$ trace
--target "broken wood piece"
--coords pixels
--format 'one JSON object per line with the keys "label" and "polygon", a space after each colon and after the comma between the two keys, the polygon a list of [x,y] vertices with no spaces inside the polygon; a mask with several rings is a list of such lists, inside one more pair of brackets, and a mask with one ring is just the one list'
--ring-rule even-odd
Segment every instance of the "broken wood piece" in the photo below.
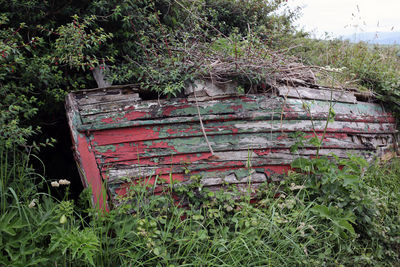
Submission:
{"label": "broken wood piece", "polygon": [[220,96],[235,95],[238,93],[237,88],[237,84],[232,82],[228,83],[217,83],[210,80],[197,80],[185,87],[185,95],[193,95],[195,92],[197,97],[202,97],[206,96],[213,97]]}
{"label": "broken wood piece", "polygon": [[356,103],[357,101],[356,96],[355,98],[354,92],[341,91],[337,90],[325,90],[313,89],[304,87],[278,86],[279,95],[281,96],[302,99],[309,99],[340,102],[351,103]]}

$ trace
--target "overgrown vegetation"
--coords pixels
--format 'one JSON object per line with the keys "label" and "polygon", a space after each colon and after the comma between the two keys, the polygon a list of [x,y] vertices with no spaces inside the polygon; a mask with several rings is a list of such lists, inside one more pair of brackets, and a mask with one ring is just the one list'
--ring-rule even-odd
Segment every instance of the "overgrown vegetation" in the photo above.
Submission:
{"label": "overgrown vegetation", "polygon": [[[96,68],[105,69],[108,80],[114,83],[137,83],[161,96],[176,96],[188,82],[200,77],[212,77],[218,80],[236,79],[247,88],[280,79],[295,61],[302,62],[301,68],[314,70],[319,82],[340,87],[351,87],[371,91],[395,111],[400,109],[399,48],[353,44],[339,40],[325,41],[308,39],[305,33],[295,31],[292,24],[298,13],[290,10],[282,11],[286,1],[239,0],[195,1],[180,0],[134,1],[121,0],[105,1],[26,1],[1,1],[0,34],[0,266],[67,266],[154,265],[165,266],[192,265],[315,265],[396,265],[400,260],[400,162],[375,163],[368,167],[362,158],[351,156],[346,160],[322,158],[297,160],[292,164],[296,172],[289,173],[281,183],[267,183],[261,187],[257,195],[239,194],[233,188],[224,192],[210,192],[194,179],[192,185],[168,187],[162,195],[151,195],[144,184],[131,189],[128,202],[106,215],[91,207],[89,190],[82,192],[80,201],[70,199],[69,181],[45,177],[32,167],[32,161],[40,162],[40,149],[54,144],[55,140],[45,133],[38,134],[44,125],[57,124],[57,117],[64,117],[63,100],[68,91],[96,87],[92,72]],[[185,201],[185,209],[176,204],[177,194]],[[259,201],[251,204],[253,197]]]}
{"label": "overgrown vegetation", "polygon": [[[396,265],[399,260],[400,239],[399,192],[400,163],[398,159],[384,166],[375,163],[361,176],[366,164],[364,159],[356,157],[338,161],[325,158],[296,160],[292,166],[300,171],[293,172],[280,183],[269,182],[261,185],[256,195],[238,193],[234,188],[213,192],[202,186],[194,176],[191,185],[176,184],[165,188],[164,193],[157,195],[152,194],[146,183],[132,187],[122,205],[105,215],[90,207],[90,191],[84,191],[78,205],[67,199],[59,201],[46,194],[33,190],[24,194],[19,191],[35,174],[16,165],[5,171],[8,162],[2,153],[1,191],[2,209],[0,228],[1,250],[0,260],[4,265],[21,266],[39,265],[86,266],[135,265],[158,266],[204,265],[211,266],[230,265],[262,266],[271,264],[290,265]],[[63,185],[60,180],[58,190],[67,190],[68,185]],[[183,201],[185,208],[177,203],[177,196]],[[256,203],[251,204],[251,199],[257,199]]]}
{"label": "overgrown vegetation", "polygon": [[337,40],[326,41],[307,39],[306,38],[294,40],[297,45],[294,49],[293,53],[300,58],[307,64],[315,66],[323,71],[319,73],[320,83],[332,86],[332,76],[334,81],[335,86],[341,88],[355,88],[361,91],[370,91],[379,99],[388,104],[393,111],[399,112],[400,108],[399,94],[400,84],[400,47],[396,45],[390,46],[386,46],[370,45],[366,43],[360,43],[354,44],[347,41]]}

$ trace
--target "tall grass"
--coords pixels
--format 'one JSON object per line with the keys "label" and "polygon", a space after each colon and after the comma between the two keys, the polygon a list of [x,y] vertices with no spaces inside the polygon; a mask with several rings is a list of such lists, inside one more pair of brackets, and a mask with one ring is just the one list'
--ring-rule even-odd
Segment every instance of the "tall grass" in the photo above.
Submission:
{"label": "tall grass", "polygon": [[[399,160],[383,165],[379,163],[371,164],[362,177],[365,162],[356,156],[340,162],[322,158],[294,162],[293,167],[300,168],[307,165],[313,172],[292,172],[280,183],[266,183],[259,188],[256,197],[237,192],[234,187],[214,192],[202,187],[196,178],[190,185],[167,186],[163,194],[154,195],[146,184],[133,187],[120,206],[106,214],[91,207],[89,190],[85,190],[77,203],[67,199],[57,201],[47,193],[39,192],[37,175],[29,167],[29,159],[18,160],[18,153],[3,150],[0,157],[1,169],[0,262],[6,266],[230,266],[313,265],[393,265],[399,262],[399,249],[400,203],[399,182],[400,173]],[[32,190],[24,191],[23,187],[29,184]],[[250,204],[249,198],[256,198],[257,202]],[[177,204],[177,195],[182,202]]]}
{"label": "tall grass", "polygon": [[355,88],[361,91],[371,91],[379,99],[383,101],[394,110],[398,113],[400,110],[400,46],[396,45],[389,46],[385,45],[372,45],[365,43],[351,43],[347,41],[339,40],[317,40],[306,38],[300,38],[292,41],[294,47],[290,52],[305,63],[314,66],[317,73],[317,78],[320,85],[332,86],[332,80],[334,80],[334,86],[341,88]]}

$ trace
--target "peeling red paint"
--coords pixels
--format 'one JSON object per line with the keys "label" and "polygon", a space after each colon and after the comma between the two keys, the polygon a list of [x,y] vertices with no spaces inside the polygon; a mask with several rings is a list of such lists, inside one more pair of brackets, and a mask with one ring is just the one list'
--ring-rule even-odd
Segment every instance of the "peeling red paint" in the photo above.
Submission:
{"label": "peeling red paint", "polygon": [[132,141],[158,139],[159,137],[159,131],[156,131],[149,126],[137,126],[139,127],[121,128],[111,129],[95,131],[92,133],[93,137],[93,141],[99,145],[105,145],[121,143]]}
{"label": "peeling red paint", "polygon": [[108,124],[113,123],[113,119],[111,118],[105,118],[101,119],[101,122],[107,123]]}
{"label": "peeling red paint", "polygon": [[100,119],[102,120],[100,121],[108,124],[118,123],[125,120],[134,120],[145,117],[147,114],[146,112],[134,111],[130,111],[132,112],[127,112],[123,117],[119,117],[113,118],[112,117]]}
{"label": "peeling red paint", "polygon": [[186,165],[190,165],[192,163],[203,160],[207,160],[212,154],[208,152],[206,153],[202,153],[182,154],[178,154],[178,155],[163,157],[165,156],[155,157],[143,157],[129,160],[125,160],[122,162],[118,162],[118,164],[126,165],[128,165],[126,166],[139,164],[151,166],[156,166],[162,164],[180,164],[184,166]]}
{"label": "peeling red paint", "polygon": [[254,152],[255,153],[259,156],[268,155],[272,152],[271,149],[255,149]]}
{"label": "peeling red paint", "polygon": [[[263,95],[229,96],[196,103],[183,99],[141,101],[135,96],[131,102],[124,98],[124,103],[130,106],[121,106],[109,100],[95,105],[94,112],[90,110],[90,102],[79,108],[80,98],[73,97],[77,92],[71,94],[69,100],[80,120],[70,120],[71,131],[79,136],[75,149],[85,178],[93,189],[95,201],[102,203],[102,181],[108,180],[108,192],[112,200],[118,202],[117,195],[125,195],[130,187],[145,182],[152,188],[157,178],[165,184],[174,181],[188,181],[193,174],[210,180],[208,185],[214,188],[223,187],[227,176],[235,183],[232,177],[236,177],[241,183],[252,173],[261,180],[284,174],[290,169],[289,163],[294,156],[290,154],[290,147],[297,141],[290,134],[299,130],[305,133],[306,145],[299,154],[306,156],[315,156],[316,148],[307,141],[313,137],[324,138],[321,149],[326,156],[333,151],[339,151],[342,158],[347,157],[344,152],[374,150],[369,141],[373,136],[375,143],[390,145],[395,131],[395,120],[390,114],[380,110],[379,106],[372,104],[338,103],[334,124],[329,123],[325,130],[325,122],[328,116],[326,101],[313,101],[274,97],[271,98]],[[200,126],[196,105],[199,105],[204,128]],[[156,194],[163,193],[163,185],[155,185],[154,189]],[[203,134],[204,130],[207,134],[208,140],[214,152],[212,155]],[[311,114],[302,107],[303,101],[310,106]],[[316,126],[313,132],[310,125],[311,117]],[[105,91],[100,91],[95,93],[98,99],[105,99],[97,96]],[[91,90],[82,101],[90,98]],[[130,179],[130,183],[123,180]],[[129,98],[129,94],[123,96]]]}
{"label": "peeling red paint", "polygon": [[175,134],[179,132],[173,129],[169,129],[168,128],[167,133],[173,135],[171,134]]}
{"label": "peeling red paint", "polygon": [[81,160],[81,164],[80,169],[83,173],[84,178],[85,177],[88,184],[91,188],[93,193],[94,198],[93,200],[96,206],[97,206],[101,209],[108,211],[107,199],[107,195],[106,191],[103,187],[102,179],[93,153],[89,149],[90,145],[85,136],[78,135],[76,143],[77,149],[79,153]]}
{"label": "peeling red paint", "polygon": [[288,138],[288,135],[286,134],[284,134],[279,136],[278,135],[277,140],[283,140]]}
{"label": "peeling red paint", "polygon": [[229,107],[231,108],[231,109],[235,111],[237,111],[243,109],[243,105],[233,105]]}
{"label": "peeling red paint", "polygon": [[120,196],[125,196],[127,193],[127,188],[132,184],[124,184],[126,185],[122,185],[117,189],[115,190],[116,194]]}
{"label": "peeling red paint", "polygon": [[[124,119],[130,120],[134,120],[145,117],[147,114],[146,112],[136,111],[131,111],[133,112],[128,112],[124,115]],[[122,119],[118,119],[116,120],[117,122],[121,120]]]}
{"label": "peeling red paint", "polygon": [[[166,116],[170,116],[173,111],[186,108],[191,107],[190,105],[183,105],[178,107],[174,106],[167,106],[163,111],[163,115]],[[183,103],[187,102],[185,101],[186,102],[181,102]]]}
{"label": "peeling red paint", "polygon": [[173,151],[178,152],[175,148],[175,147],[168,144],[167,142],[163,141],[153,141],[151,146],[147,146],[150,148],[171,148]]}
{"label": "peeling red paint", "polygon": [[275,174],[287,174],[287,172],[291,169],[290,165],[279,165],[275,166],[271,166],[263,167],[265,171],[265,173],[269,175],[269,176]]}
{"label": "peeling red paint", "polygon": [[118,158],[118,161],[123,161],[128,160],[146,158],[141,154],[144,154],[147,149],[158,148],[168,148],[175,152],[177,152],[175,148],[171,146],[166,142],[162,141],[153,141],[150,145],[146,145],[144,142],[140,141],[139,142],[129,143],[125,143],[121,146],[116,146],[114,151],[102,152],[95,148],[94,149],[97,155],[101,155],[105,158],[104,163],[116,162],[115,158]]}

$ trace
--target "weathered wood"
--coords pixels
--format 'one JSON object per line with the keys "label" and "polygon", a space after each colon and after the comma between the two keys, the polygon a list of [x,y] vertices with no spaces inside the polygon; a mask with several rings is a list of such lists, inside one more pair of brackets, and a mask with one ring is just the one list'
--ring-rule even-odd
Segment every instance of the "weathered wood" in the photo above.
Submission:
{"label": "weathered wood", "polygon": [[[170,179],[188,183],[193,175],[200,176],[203,184],[214,190],[223,187],[227,184],[233,184],[243,189],[251,183],[253,189],[265,182],[272,181],[289,169],[293,159],[299,156],[315,156],[316,148],[308,142],[313,136],[324,137],[319,155],[329,156],[333,153],[341,158],[347,158],[347,153],[358,154],[371,159],[375,153],[385,153],[397,145],[394,136],[397,132],[394,118],[380,106],[376,104],[355,101],[354,92],[343,92],[311,89],[303,87],[280,89],[279,94],[284,97],[273,97],[264,95],[222,96],[204,96],[204,101],[191,102],[191,99],[151,100],[141,101],[135,88],[128,87],[122,88],[113,87],[105,90],[91,90],[69,94],[67,100],[68,117],[78,164],[82,170],[82,177],[84,184],[95,187],[96,202],[100,200],[102,195],[102,184],[107,180],[107,191],[113,204],[118,204],[118,195],[124,194],[133,183],[144,182],[153,184],[157,179],[169,184]],[[290,153],[290,148],[298,141],[292,134],[299,131],[306,133],[303,149],[299,150],[297,154]],[[212,154],[203,134],[197,109],[197,104],[207,138],[214,153]],[[334,120],[326,124],[331,106],[336,114]],[[155,190],[161,190],[161,186],[155,185]],[[334,103],[328,102],[332,98]]]}
{"label": "weathered wood", "polygon": [[185,95],[194,95],[194,91],[196,94],[196,96],[209,96],[211,97],[227,95],[236,95],[238,94],[237,85],[236,83],[228,83],[218,84],[210,80],[197,80],[195,81],[185,88]]}
{"label": "weathered wood", "polygon": [[[304,153],[297,155],[290,153],[286,153],[272,152],[266,155],[258,155],[254,152],[241,151],[229,152],[218,152],[214,154],[220,159],[212,160],[208,160],[203,154],[195,160],[195,155],[189,157],[191,161],[189,165],[182,162],[178,162],[171,158],[172,163],[162,162],[164,158],[160,157],[158,162],[154,162],[155,158],[149,159],[144,159],[128,162],[124,161],[123,164],[108,164],[103,167],[103,176],[111,183],[119,183],[119,179],[128,180],[132,180],[143,179],[158,175],[180,174],[187,178],[194,174],[201,173],[203,177],[205,171],[237,169],[246,169],[247,171],[256,170],[260,167],[271,166],[289,166],[294,159],[300,156],[306,156],[315,155],[315,150],[310,153]],[[331,156],[333,150],[321,150],[320,155]],[[363,154],[358,150],[350,150],[346,153],[364,155],[368,156],[372,154]],[[348,156],[343,150],[334,155],[344,158]],[[208,158],[212,155],[207,154]]]}
{"label": "weathered wood", "polygon": [[120,94],[90,95],[86,96],[78,100],[78,104],[82,107],[84,105],[90,105],[102,103],[100,104],[104,106],[108,103],[114,103],[118,101],[123,101],[136,102],[140,100],[139,94],[137,93],[128,94],[124,94],[118,93]]}
{"label": "weathered wood", "polygon": [[[101,130],[92,132],[93,145],[108,145],[129,142],[175,138],[182,137],[201,137],[202,135],[200,124],[196,122],[191,122],[187,123],[167,124],[145,126],[141,126]],[[313,122],[309,121],[293,120],[287,121],[283,124],[280,120],[270,121],[249,121],[239,120],[237,121],[209,121],[204,124],[204,129],[207,135],[216,135],[246,133],[264,133],[287,132],[308,132],[314,127],[315,132],[324,132],[327,121],[318,120]],[[394,125],[390,123],[373,123],[340,121],[335,121],[327,124],[326,132],[331,133],[339,132],[340,133],[375,133],[379,134],[388,133],[395,133]]]}
{"label": "weathered wood", "polygon": [[[251,120],[280,120],[281,118],[287,120],[326,120],[328,116],[329,103],[322,101],[301,101],[297,99],[288,99],[286,103],[280,99],[267,99],[264,101],[255,101],[253,97],[247,97],[233,100],[227,99],[219,101],[212,101],[206,104],[199,103],[201,115],[203,122],[211,120],[236,120],[240,119]],[[111,129],[130,126],[198,122],[197,110],[194,103],[183,102],[160,106],[157,102],[152,101],[148,104],[149,108],[142,108],[146,103],[136,104],[132,105],[128,111],[115,110],[104,113],[86,115],[82,115],[82,119],[83,125],[77,129],[84,131],[90,130]],[[335,121],[371,122],[384,123],[382,122],[394,123],[394,118],[388,113],[383,111],[379,105],[367,103],[350,104],[344,103],[334,103],[333,108],[336,112]],[[303,108],[305,104],[309,106],[310,113]]]}
{"label": "weathered wood", "polygon": [[[174,157],[185,154],[193,153],[194,150],[197,153],[205,153],[209,152],[208,146],[205,142],[203,137],[196,137],[192,138],[188,138],[153,141],[141,141],[129,143],[122,143],[117,145],[97,146],[93,146],[93,151],[100,162],[107,163],[124,161],[147,158],[155,156],[170,157]],[[290,137],[286,134],[276,133],[271,134],[244,134],[234,135],[209,136],[209,141],[215,152],[232,151],[248,151],[266,149],[287,149],[296,143],[296,139]],[[353,137],[346,134],[336,134],[326,134],[322,148],[332,149],[336,148],[345,150],[349,149],[368,150],[374,150],[374,145],[353,142]],[[306,147],[313,147],[310,145],[306,144]]]}
{"label": "weathered wood", "polygon": [[[107,162],[109,163],[99,162],[99,166],[102,167],[102,171],[107,172],[107,170],[115,166],[118,168],[124,166],[134,166],[138,167],[147,166],[154,166],[165,165],[169,166],[176,165],[185,166],[190,164],[203,163],[219,164],[234,160],[244,162],[251,165],[255,161],[263,162],[274,165],[278,164],[282,160],[287,160],[290,162],[297,157],[308,157],[316,155],[316,149],[314,148],[301,149],[295,153],[291,153],[289,149],[285,148],[279,149],[269,149],[260,149],[237,151],[232,151],[214,152],[215,157],[214,158],[210,152],[194,153],[189,153],[166,157],[162,156],[142,157],[130,160]],[[347,158],[349,154],[359,154],[365,156],[372,155],[372,151],[365,150],[349,149],[345,150],[340,148],[330,149],[321,148],[319,154],[322,156],[329,156],[333,154],[340,158]]]}
{"label": "weathered wood", "polygon": [[[154,178],[155,176],[167,178],[171,175],[174,179],[179,176],[182,181],[188,181],[192,175],[200,174],[203,177],[207,177],[206,173],[215,171],[220,172],[224,170],[234,170],[235,174],[239,170],[246,172],[257,170],[266,170],[266,166],[270,169],[275,169],[290,165],[291,161],[297,157],[307,157],[315,155],[316,149],[301,150],[296,154],[290,153],[288,149],[268,149],[264,150],[216,152],[212,158],[210,153],[205,153],[187,154],[176,157],[162,157],[132,160],[104,164],[98,163],[102,170],[102,175],[110,183],[122,183],[128,181],[141,181]],[[340,158],[347,158],[348,154],[357,154],[369,158],[373,156],[372,151],[349,150],[337,149],[320,149],[320,155],[330,157],[334,154]]]}
{"label": "weathered wood", "polygon": [[78,111],[78,106],[76,101],[70,93],[67,97],[66,106],[68,122],[70,127],[75,159],[77,164],[82,183],[86,187],[91,187],[93,192],[92,205],[108,211],[107,195],[106,190],[104,187],[102,177],[95,158],[95,155],[92,153],[89,138],[83,134],[77,131],[76,126],[80,124],[80,117]]}
{"label": "weathered wood", "polygon": [[106,79],[105,71],[103,70],[109,70],[108,66],[105,64],[101,64],[93,69],[92,72],[94,78],[99,88],[103,88],[110,87],[111,85],[111,83]]}
{"label": "weathered wood", "polygon": [[302,99],[309,99],[320,100],[340,102],[355,103],[357,102],[356,96],[355,98],[354,92],[350,92],[343,90],[327,90],[313,89],[305,87],[298,87],[282,86],[278,88],[280,96],[297,98]]}

